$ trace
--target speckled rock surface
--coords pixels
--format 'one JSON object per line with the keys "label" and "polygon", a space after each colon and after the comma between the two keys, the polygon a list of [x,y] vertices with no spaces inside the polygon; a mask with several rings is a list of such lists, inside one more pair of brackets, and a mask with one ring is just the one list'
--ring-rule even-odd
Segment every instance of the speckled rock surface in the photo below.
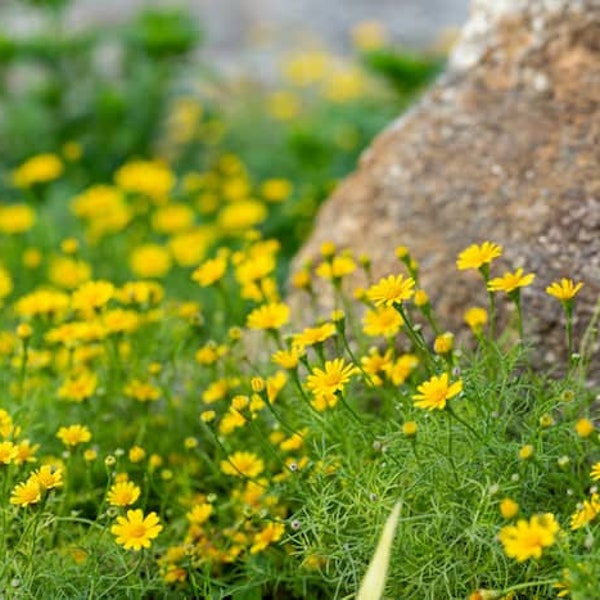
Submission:
{"label": "speckled rock surface", "polygon": [[[538,274],[534,286],[523,291],[528,337],[536,342],[545,360],[554,360],[564,349],[563,317],[558,303],[544,293],[550,281],[566,276],[586,281],[578,304],[576,330],[580,336],[600,295],[600,1],[568,2],[564,0],[475,0],[472,15],[445,74],[415,107],[381,134],[362,157],[357,171],[342,183],[320,212],[313,235],[296,258],[296,267],[316,256],[324,239],[372,257],[375,276],[402,271],[393,251],[400,244],[407,245],[421,264],[422,282],[446,327],[458,330],[464,309],[476,303],[486,306],[485,292],[478,273],[456,271],[455,262],[458,252],[469,244],[488,239],[504,245],[505,253],[492,270],[499,275],[519,265]],[[299,319],[305,302],[298,293],[290,298]],[[319,297],[325,315],[331,299],[324,288]],[[593,361],[600,371],[597,351]]]}

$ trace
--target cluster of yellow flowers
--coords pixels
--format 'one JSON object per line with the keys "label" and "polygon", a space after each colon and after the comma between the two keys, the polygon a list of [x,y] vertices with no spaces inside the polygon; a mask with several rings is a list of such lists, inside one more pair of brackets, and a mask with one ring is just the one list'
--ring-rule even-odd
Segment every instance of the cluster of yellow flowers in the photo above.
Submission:
{"label": "cluster of yellow flowers", "polygon": [[[110,531],[124,550],[149,549],[162,531],[165,539],[158,562],[165,583],[184,586],[198,570],[218,571],[280,546],[287,553],[300,552],[292,540],[295,488],[336,474],[340,457],[325,458],[314,450],[321,430],[339,412],[362,424],[369,417],[358,398],[374,393],[384,410],[399,416],[401,440],[418,455],[423,424],[441,414],[473,431],[459,408],[474,393],[458,367],[454,335],[440,328],[419,277],[419,265],[404,246],[395,252],[405,271],[374,280],[369,256],[358,256],[324,243],[319,260],[292,275],[291,282],[314,307],[318,285],[330,285],[335,304],[332,314],[298,330],[291,330],[292,308],[282,297],[278,281],[279,241],[264,239],[256,229],[274,207],[295,192],[287,180],[271,179],[256,185],[240,160],[230,155],[220,157],[212,170],[178,179],[164,161],[131,161],[116,171],[113,185],[95,185],[81,191],[68,205],[86,233],[62,239],[50,253],[29,246],[28,234],[40,224],[35,209],[24,203],[0,207],[0,235],[22,248],[18,264],[35,275],[36,286],[24,287],[14,276],[14,264],[0,268],[0,294],[14,323],[0,333],[0,362],[6,369],[13,407],[28,397],[43,397],[61,417],[53,435],[62,443],[62,457],[38,456],[40,445],[23,438],[7,410],[0,410],[0,465],[20,467],[7,503],[19,507],[56,506],[43,501],[60,488],[67,508],[84,483],[107,488],[101,504],[109,505]],[[490,307],[469,307],[463,318],[478,340],[494,332],[495,292],[505,292],[521,311],[520,289],[532,284],[536,276],[521,269],[492,278],[490,264],[503,253],[501,246],[487,241],[467,247],[457,258],[457,269],[480,271],[490,298]],[[507,556],[520,562],[539,558],[564,535],[554,514],[544,512],[502,527],[498,537]],[[570,325],[575,297],[584,285],[566,278],[548,285],[546,292],[561,302]],[[587,527],[600,513],[598,494],[592,490],[571,516],[571,532]],[[308,62],[289,63],[289,75],[297,85],[307,85],[317,77],[320,58],[315,54]],[[39,166],[14,179],[24,186],[50,182],[62,174]],[[301,555],[304,568],[322,568],[327,561],[316,548],[304,548]],[[128,257],[114,255],[116,277],[98,261],[115,243]],[[513,519],[520,509],[515,501],[505,497],[499,508],[504,519]],[[579,437],[592,439],[594,424],[583,417],[576,426]],[[534,446],[526,443],[519,454],[523,463],[537,460]],[[349,292],[348,282],[361,272],[368,286]],[[593,464],[590,478],[600,480],[600,463]],[[548,414],[539,427],[551,427],[555,420]],[[267,355],[271,367],[255,364]],[[41,467],[29,470],[28,463],[41,460]],[[104,471],[95,467],[103,455]],[[201,294],[202,304],[188,299]],[[181,298],[172,290],[185,289]]]}

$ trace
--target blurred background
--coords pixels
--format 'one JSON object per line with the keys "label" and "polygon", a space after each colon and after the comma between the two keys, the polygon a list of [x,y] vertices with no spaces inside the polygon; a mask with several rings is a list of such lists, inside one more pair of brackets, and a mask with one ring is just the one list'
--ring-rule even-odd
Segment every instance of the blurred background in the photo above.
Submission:
{"label": "blurred background", "polygon": [[[254,75],[272,79],[280,54],[291,47],[322,45],[335,52],[349,53],[352,48],[351,32],[359,23],[374,21],[384,23],[392,43],[415,49],[426,49],[444,39],[447,33],[461,26],[467,19],[469,0],[199,0],[151,2],[147,0],[75,0],[66,7],[65,21],[68,27],[75,30],[106,24],[123,23],[136,13],[150,6],[186,10],[198,20],[206,34],[203,55],[230,73],[238,74],[243,66],[255,68]],[[4,26],[12,31],[29,32],[40,27],[39,15],[24,2],[1,1],[0,6],[0,18]]]}
{"label": "blurred background", "polygon": [[25,191],[32,202],[45,202],[60,220],[67,219],[66,200],[93,184],[115,184],[120,169],[133,163],[145,180],[168,170],[177,183],[170,198],[195,205],[214,242],[234,238],[251,227],[282,240],[284,257],[291,256],[311,229],[316,210],[341,179],[354,169],[361,150],[417,97],[441,70],[457,29],[467,18],[469,0],[191,0],[187,2],[146,2],[139,0],[0,0],[0,199],[14,203]]}

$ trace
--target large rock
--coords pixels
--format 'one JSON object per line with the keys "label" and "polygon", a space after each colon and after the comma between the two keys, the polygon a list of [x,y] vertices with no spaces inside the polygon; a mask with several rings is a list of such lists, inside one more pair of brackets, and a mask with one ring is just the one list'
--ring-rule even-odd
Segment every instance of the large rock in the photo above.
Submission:
{"label": "large rock", "polygon": [[[600,0],[477,0],[446,72],[413,109],[383,132],[362,156],[358,170],[344,181],[322,208],[313,234],[296,259],[296,267],[318,256],[320,244],[326,240],[372,257],[375,276],[402,272],[393,250],[400,244],[408,246],[421,265],[422,281],[446,327],[458,330],[464,309],[476,303],[486,306],[486,293],[477,272],[456,272],[456,256],[466,245],[488,239],[503,245],[505,253],[492,270],[497,276],[519,265],[538,274],[535,283],[523,293],[527,332],[551,361],[565,347],[563,321],[559,303],[545,294],[545,287],[556,278],[569,277],[586,282],[577,305],[576,330],[580,336],[600,295]],[[324,286],[319,297],[325,313],[332,300]],[[303,300],[298,293],[291,300],[297,311],[301,311]]]}

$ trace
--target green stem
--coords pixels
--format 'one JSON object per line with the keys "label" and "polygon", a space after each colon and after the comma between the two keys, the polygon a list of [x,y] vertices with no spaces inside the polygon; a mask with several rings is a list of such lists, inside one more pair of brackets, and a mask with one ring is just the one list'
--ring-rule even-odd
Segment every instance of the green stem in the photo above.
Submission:
{"label": "green stem", "polygon": [[502,594],[506,595],[506,594],[525,589],[533,587],[545,586],[550,585],[556,583],[556,578],[551,580],[547,580],[528,582],[521,583],[502,590]]}
{"label": "green stem", "polygon": [[495,295],[493,291],[488,291],[489,305],[490,309],[489,318],[489,336],[491,340],[495,340],[496,326],[496,304]]}
{"label": "green stem", "polygon": [[567,342],[568,356],[567,361],[568,367],[572,367],[574,363],[573,356],[573,327],[572,306],[566,305],[565,303],[566,323],[566,334]]}
{"label": "green stem", "polygon": [[133,567],[122,576],[118,578],[113,581],[112,585],[108,586],[102,593],[97,596],[98,599],[105,597],[120,583],[124,581],[129,578],[132,574],[138,570],[142,563],[144,550],[142,549],[139,554],[139,557],[136,563],[134,563]]}
{"label": "green stem", "polygon": [[481,436],[479,434],[473,427],[460,417],[457,415],[451,407],[447,405],[446,408],[447,413],[455,419],[460,423],[474,435],[478,440],[487,445],[486,440]]}
{"label": "green stem", "polygon": [[517,311],[517,321],[519,337],[520,342],[522,343],[524,338],[523,321],[522,308],[520,298],[520,294],[517,294],[514,301],[516,305]]}
{"label": "green stem", "polygon": [[426,361],[430,368],[435,368],[435,363],[425,342],[422,335],[416,331],[402,304],[397,302],[394,306],[401,316],[405,325],[405,330],[415,349]]}

